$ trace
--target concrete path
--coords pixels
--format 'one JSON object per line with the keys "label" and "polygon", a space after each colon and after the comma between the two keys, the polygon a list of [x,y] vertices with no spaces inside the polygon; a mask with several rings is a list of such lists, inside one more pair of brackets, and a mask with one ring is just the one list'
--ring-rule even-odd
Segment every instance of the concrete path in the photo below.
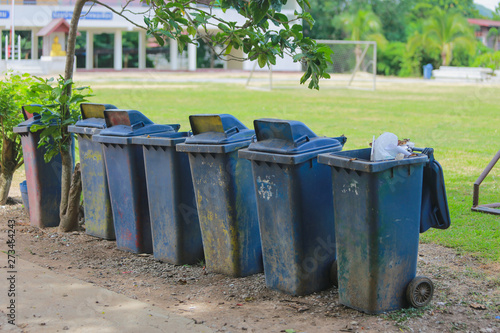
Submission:
{"label": "concrete path", "polygon": [[195,324],[193,320],[170,313],[165,310],[67,276],[53,272],[24,260],[16,259],[15,288],[16,292],[15,301],[16,326],[9,324],[7,314],[10,300],[8,293],[10,286],[8,270],[6,266],[2,267],[0,277],[0,332],[34,332],[38,333],[49,332],[91,332],[109,333],[142,332],[195,333],[213,332],[209,328],[201,324]]}

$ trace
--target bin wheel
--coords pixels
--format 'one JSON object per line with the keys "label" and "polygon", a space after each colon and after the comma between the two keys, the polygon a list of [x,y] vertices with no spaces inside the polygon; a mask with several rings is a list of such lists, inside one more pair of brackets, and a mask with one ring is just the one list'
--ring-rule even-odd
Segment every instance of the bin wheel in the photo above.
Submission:
{"label": "bin wheel", "polygon": [[331,266],[330,275],[331,280],[333,285],[334,286],[338,288],[338,265],[337,260],[334,260],[334,261]]}
{"label": "bin wheel", "polygon": [[424,276],[417,276],[411,281],[406,290],[406,299],[413,307],[418,308],[423,307],[429,304],[432,299],[434,290],[434,286],[431,280]]}

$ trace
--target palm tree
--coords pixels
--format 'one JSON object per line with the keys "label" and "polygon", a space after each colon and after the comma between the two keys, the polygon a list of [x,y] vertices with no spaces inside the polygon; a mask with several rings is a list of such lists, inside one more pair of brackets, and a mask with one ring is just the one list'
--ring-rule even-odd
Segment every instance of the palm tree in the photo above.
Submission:
{"label": "palm tree", "polygon": [[[356,14],[346,13],[340,16],[339,19],[342,30],[349,35],[349,40],[356,41],[376,41],[378,45],[382,47],[386,45],[387,41],[385,37],[382,33],[382,25],[380,20],[376,14],[371,11],[359,10]],[[356,63],[359,63],[362,53],[360,46],[357,44],[355,48]]]}
{"label": "palm tree", "polygon": [[476,42],[472,28],[464,17],[460,14],[456,12],[447,12],[437,7],[434,9],[434,15],[423,22],[423,31],[421,38],[422,46],[428,50],[438,50],[440,54],[443,66],[449,65],[453,56],[453,49],[460,48],[467,50],[472,54],[475,52]]}
{"label": "palm tree", "polygon": [[387,42],[387,41],[382,33],[382,25],[378,16],[373,11],[359,10],[356,14],[346,13],[340,16],[340,23],[342,24],[341,28],[349,35],[349,39],[354,41],[367,40],[381,41],[383,43]]}

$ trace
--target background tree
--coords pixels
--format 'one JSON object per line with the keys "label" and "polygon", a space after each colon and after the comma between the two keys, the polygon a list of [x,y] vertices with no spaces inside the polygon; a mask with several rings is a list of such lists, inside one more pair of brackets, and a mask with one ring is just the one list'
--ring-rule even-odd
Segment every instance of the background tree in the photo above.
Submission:
{"label": "background tree", "polygon": [[447,12],[437,7],[433,11],[431,17],[423,21],[422,29],[422,33],[417,31],[409,40],[409,50],[420,47],[424,47],[428,51],[438,50],[441,60],[441,65],[449,65],[453,57],[453,51],[458,48],[465,50],[471,54],[475,53],[476,47],[476,42],[472,28],[464,17],[460,14],[456,12]]}
{"label": "background tree", "polygon": [[414,21],[428,18],[433,15],[435,8],[439,8],[446,12],[452,11],[450,12],[458,13],[463,16],[469,18],[480,17],[479,11],[476,8],[473,0],[413,0],[414,4],[409,14],[408,21]]}
{"label": "background tree", "polygon": [[353,14],[349,13],[342,14],[339,18],[339,22],[348,39],[354,41],[364,41],[368,40],[375,41],[379,44],[385,44],[387,41],[382,32],[382,24],[378,16],[373,12],[369,10],[360,10]]}
{"label": "background tree", "polygon": [[[382,48],[388,43],[385,37],[382,33],[382,25],[379,18],[372,11],[360,10],[354,14],[346,13],[341,15],[338,20],[341,25],[342,30],[348,35],[348,39],[354,41],[376,41],[378,46]],[[356,58],[356,62],[359,63],[362,53],[360,45],[358,43],[355,47],[354,51]]]}
{"label": "background tree", "polygon": [[[281,13],[282,6],[286,4],[287,0],[224,0],[218,1],[202,0],[194,1],[176,0],[168,2],[152,0],[144,0],[145,3],[151,6],[155,14],[151,19],[145,16],[145,22],[148,27],[148,32],[155,37],[160,45],[164,44],[166,38],[176,39],[181,52],[187,44],[192,43],[197,44],[198,40],[203,39],[212,49],[218,58],[237,61],[256,60],[261,68],[276,64],[276,57],[292,56],[295,62],[301,62],[305,68],[305,72],[299,82],[303,84],[309,81],[309,88],[319,89],[319,79],[331,77],[326,73],[327,63],[331,61],[331,49],[323,45],[317,45],[315,41],[303,34],[302,20],[313,27],[314,19],[305,9],[309,7],[309,0],[296,0],[301,10],[288,17]],[[230,8],[236,11],[245,19],[243,24],[227,20],[224,15],[218,16],[212,13],[214,8],[218,8],[225,12]],[[232,49],[241,49],[246,56],[238,57],[231,54]],[[215,28],[220,31],[216,33],[209,32]]]}
{"label": "background tree", "polygon": [[20,122],[24,121],[21,111],[21,106],[30,103],[28,96],[28,88],[32,82],[32,78],[29,74],[19,75],[7,72],[0,84],[0,124],[1,128],[0,149],[0,205],[4,205],[7,201],[14,173],[17,169],[23,165],[23,157],[20,136],[13,133],[13,127],[17,126]]}

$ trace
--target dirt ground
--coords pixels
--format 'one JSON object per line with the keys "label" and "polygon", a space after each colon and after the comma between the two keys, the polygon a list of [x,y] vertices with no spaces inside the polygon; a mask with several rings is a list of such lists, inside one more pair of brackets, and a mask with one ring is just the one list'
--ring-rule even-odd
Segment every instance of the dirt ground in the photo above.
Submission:
{"label": "dirt ground", "polygon": [[[266,288],[263,273],[244,278],[232,278],[206,271],[202,265],[176,266],[156,261],[151,255],[136,255],[118,250],[114,241],[108,241],[89,236],[82,232],[59,234],[55,228],[40,229],[30,226],[28,217],[21,204],[0,206],[0,245],[2,252],[6,252],[7,222],[11,218],[17,222],[16,233],[16,251],[19,257],[59,273],[73,277],[168,310],[209,326],[217,332],[381,332],[500,332],[500,264],[486,264],[472,257],[458,254],[453,250],[432,244],[421,244],[418,261],[418,275],[425,275],[432,279],[436,288],[431,305],[423,309],[410,309],[374,316],[361,313],[339,304],[337,289],[333,288],[304,297],[294,297]],[[0,261],[0,266],[5,268],[7,261],[6,255]]]}

